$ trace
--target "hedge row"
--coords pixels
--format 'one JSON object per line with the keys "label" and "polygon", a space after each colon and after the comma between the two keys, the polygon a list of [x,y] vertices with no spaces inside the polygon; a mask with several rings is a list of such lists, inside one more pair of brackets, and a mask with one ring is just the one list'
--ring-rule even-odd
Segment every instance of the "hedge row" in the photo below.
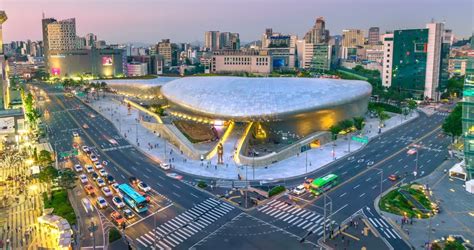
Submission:
{"label": "hedge row", "polygon": [[286,190],[284,186],[276,186],[274,187],[270,190],[268,194],[269,194],[269,197],[271,197],[285,191]]}

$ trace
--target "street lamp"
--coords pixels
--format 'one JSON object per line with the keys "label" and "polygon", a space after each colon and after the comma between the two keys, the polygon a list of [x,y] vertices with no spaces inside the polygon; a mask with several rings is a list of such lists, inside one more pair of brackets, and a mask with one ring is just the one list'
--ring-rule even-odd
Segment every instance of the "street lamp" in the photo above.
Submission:
{"label": "street lamp", "polygon": [[[322,194],[324,197],[324,207],[323,230],[324,235],[323,237],[323,241],[326,242],[326,240],[327,222],[326,222],[328,218],[331,217],[332,213],[332,200],[327,194],[323,192]],[[327,214],[326,210],[327,204],[329,204],[330,208],[329,212],[329,216]],[[326,202],[326,198],[329,198],[330,202],[329,203]],[[331,224],[332,226],[332,223]]]}

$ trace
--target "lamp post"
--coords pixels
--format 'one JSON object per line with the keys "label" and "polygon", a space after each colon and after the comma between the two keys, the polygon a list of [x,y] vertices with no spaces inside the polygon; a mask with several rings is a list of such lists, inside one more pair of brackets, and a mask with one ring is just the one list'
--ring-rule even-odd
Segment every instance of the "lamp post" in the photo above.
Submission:
{"label": "lamp post", "polygon": [[306,168],[305,173],[306,175],[308,171],[308,150],[306,150],[305,155],[306,155],[305,158],[305,164]]}
{"label": "lamp post", "polygon": [[[322,194],[324,198],[324,210],[323,227],[323,231],[324,235],[323,237],[323,241],[326,242],[327,220],[332,214],[332,200],[327,194],[323,192]],[[326,208],[327,206],[328,203],[330,205],[329,216],[328,216],[326,211],[328,210]],[[326,199],[327,197],[330,201],[331,202],[327,203]],[[331,224],[332,226],[332,223]]]}

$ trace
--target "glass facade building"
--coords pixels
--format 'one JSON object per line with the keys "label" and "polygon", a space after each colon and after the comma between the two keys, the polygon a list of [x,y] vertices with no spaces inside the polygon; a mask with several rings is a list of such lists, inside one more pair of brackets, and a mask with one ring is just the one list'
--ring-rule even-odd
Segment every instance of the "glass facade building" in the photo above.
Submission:
{"label": "glass facade building", "polygon": [[464,142],[464,154],[466,166],[466,171],[469,179],[474,179],[474,59],[470,58],[467,65],[465,81],[463,95],[463,99],[462,106],[463,104],[462,115],[462,123]]}

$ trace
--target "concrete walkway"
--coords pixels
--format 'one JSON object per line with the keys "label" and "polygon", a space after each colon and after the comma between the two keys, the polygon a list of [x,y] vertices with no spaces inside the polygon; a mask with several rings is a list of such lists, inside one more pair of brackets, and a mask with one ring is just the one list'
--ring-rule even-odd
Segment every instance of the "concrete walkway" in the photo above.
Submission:
{"label": "concrete walkway", "polygon": [[[345,136],[336,140],[334,147],[332,143],[323,145],[319,148],[307,151],[303,154],[297,155],[276,163],[269,166],[253,168],[250,166],[238,166],[231,157],[230,152],[234,148],[229,148],[224,155],[224,165],[216,165],[217,159],[216,157],[207,162],[203,162],[188,159],[176,148],[157,136],[151,131],[140,125],[139,120],[139,112],[132,108],[129,114],[126,104],[121,103],[111,97],[106,97],[91,101],[90,106],[92,107],[112,122],[119,129],[122,136],[126,136],[127,140],[155,159],[165,161],[171,164],[178,172],[182,171],[193,175],[221,179],[229,179],[238,180],[238,173],[243,179],[252,180],[272,180],[283,179],[301,175],[314,171],[335,160],[348,154],[348,142]],[[381,130],[382,133],[418,117],[418,113],[415,112],[406,118],[399,115],[394,115],[389,119],[385,121],[385,127]],[[378,136],[378,119],[367,119],[366,126],[362,134],[370,139]],[[364,146],[364,144],[353,141],[349,144],[351,152],[358,150]]]}

